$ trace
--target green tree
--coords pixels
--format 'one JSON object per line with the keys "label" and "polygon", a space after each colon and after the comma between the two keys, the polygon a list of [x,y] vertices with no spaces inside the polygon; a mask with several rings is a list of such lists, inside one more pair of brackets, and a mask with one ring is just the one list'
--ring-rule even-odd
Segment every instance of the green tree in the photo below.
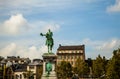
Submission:
{"label": "green tree", "polygon": [[113,51],[113,56],[109,61],[107,66],[106,79],[120,79],[120,49],[116,50]]}
{"label": "green tree", "polygon": [[0,56],[0,60],[1,62],[4,58],[5,57]]}
{"label": "green tree", "polygon": [[90,58],[88,58],[87,61],[89,67],[92,67],[92,59]]}
{"label": "green tree", "polygon": [[88,65],[84,60],[78,59],[77,60],[75,66],[75,67],[73,70],[75,74],[76,72],[79,76],[83,77],[84,75],[88,75],[90,70],[89,69]]}
{"label": "green tree", "polygon": [[62,79],[65,79],[72,76],[72,67],[70,63],[68,62],[62,61],[60,65],[58,66],[57,67],[57,75],[62,77]]}
{"label": "green tree", "polygon": [[107,61],[105,57],[102,58],[99,54],[97,58],[96,59],[96,60],[93,61],[93,65],[92,68],[93,74],[95,77],[99,77],[99,78],[105,75],[106,69],[106,65]]}
{"label": "green tree", "polygon": [[24,78],[30,79],[34,79],[34,75],[35,75],[32,71],[28,71],[24,73],[23,72]]}
{"label": "green tree", "polygon": [[43,72],[43,66],[40,66],[40,69],[38,70],[39,72],[39,76],[41,79]]}

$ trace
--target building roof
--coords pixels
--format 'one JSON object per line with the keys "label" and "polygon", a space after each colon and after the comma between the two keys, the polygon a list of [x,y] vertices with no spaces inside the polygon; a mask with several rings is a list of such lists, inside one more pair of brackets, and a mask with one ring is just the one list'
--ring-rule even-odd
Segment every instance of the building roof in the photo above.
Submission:
{"label": "building roof", "polygon": [[33,62],[43,62],[43,60],[41,59],[33,59]]}
{"label": "building roof", "polygon": [[17,61],[19,64],[19,61],[26,63],[28,63],[32,61],[28,58],[21,58],[18,56],[19,57],[11,56],[7,56],[7,58],[2,60],[1,62],[3,63],[7,63],[9,61],[13,62],[13,60],[16,64]]}
{"label": "building roof", "polygon": [[15,72],[22,72],[27,71],[27,64],[17,64],[13,66]]}
{"label": "building roof", "polygon": [[59,48],[56,50],[83,50],[84,49],[84,45],[77,45],[67,46],[63,46],[59,45]]}
{"label": "building roof", "polygon": [[23,72],[27,71],[27,69],[17,69],[13,72]]}

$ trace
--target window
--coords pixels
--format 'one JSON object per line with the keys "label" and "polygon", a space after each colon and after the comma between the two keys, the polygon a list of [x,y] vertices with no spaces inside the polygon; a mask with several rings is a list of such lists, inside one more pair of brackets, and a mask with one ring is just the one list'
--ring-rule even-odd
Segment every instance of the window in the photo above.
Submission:
{"label": "window", "polygon": [[71,65],[73,65],[73,61],[71,61]]}
{"label": "window", "polygon": [[64,56],[62,56],[62,59],[64,59]]}
{"label": "window", "polygon": [[83,53],[82,49],[81,52],[82,53]]}
{"label": "window", "polygon": [[58,56],[58,59],[62,59],[62,57],[60,56]]}
{"label": "window", "polygon": [[71,56],[71,59],[73,59],[73,56]]}
{"label": "window", "polygon": [[60,53],[61,53],[61,51],[57,52]]}
{"label": "window", "polygon": [[80,56],[81,60],[83,59],[82,55],[81,58]]}
{"label": "window", "polygon": [[77,51],[77,53],[80,53],[80,51]]}
{"label": "window", "polygon": [[61,53],[64,53],[64,51],[61,51]]}
{"label": "window", "polygon": [[16,75],[16,79],[18,79],[19,75],[16,74],[15,77]]}
{"label": "window", "polygon": [[30,69],[34,69],[34,66],[29,66]]}
{"label": "window", "polygon": [[68,53],[68,51],[65,51],[65,53]]}
{"label": "window", "polygon": [[81,57],[77,56],[77,60],[78,59]]}
{"label": "window", "polygon": [[74,55],[75,59],[77,58],[76,54],[75,57]]}
{"label": "window", "polygon": [[64,59],[66,59],[66,56],[64,56]]}
{"label": "window", "polygon": [[70,53],[72,53],[72,51],[67,51]]}
{"label": "window", "polygon": [[16,61],[15,59],[15,63],[18,63],[17,59]]}
{"label": "window", "polygon": [[68,59],[71,57],[67,56]]}
{"label": "window", "polygon": [[73,53],[76,53],[76,51],[73,51]]}
{"label": "window", "polygon": [[22,75],[20,73],[20,79],[22,79]]}

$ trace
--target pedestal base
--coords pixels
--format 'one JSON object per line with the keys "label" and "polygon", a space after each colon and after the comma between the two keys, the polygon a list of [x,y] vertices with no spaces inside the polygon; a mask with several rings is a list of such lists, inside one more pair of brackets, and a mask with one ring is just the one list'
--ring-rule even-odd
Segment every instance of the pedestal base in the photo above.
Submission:
{"label": "pedestal base", "polygon": [[52,71],[52,73],[51,71],[49,76],[48,77],[46,73],[43,73],[42,78],[40,79],[57,79],[56,72]]}
{"label": "pedestal base", "polygon": [[[44,53],[42,57],[43,57],[43,74],[41,78],[42,79],[57,79],[56,72],[55,73],[56,60],[57,56],[53,53]],[[46,63],[49,61],[52,65],[52,70],[49,75],[50,76],[47,76],[46,67]]]}

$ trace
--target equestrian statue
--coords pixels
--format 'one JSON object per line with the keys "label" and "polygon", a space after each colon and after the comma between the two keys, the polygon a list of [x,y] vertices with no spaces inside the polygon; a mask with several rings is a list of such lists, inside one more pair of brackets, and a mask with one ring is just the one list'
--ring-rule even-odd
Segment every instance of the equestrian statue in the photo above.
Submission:
{"label": "equestrian statue", "polygon": [[52,50],[54,43],[53,37],[52,39],[53,34],[50,29],[49,29],[47,33],[46,34],[40,33],[41,36],[45,36],[46,37],[46,41],[45,45],[47,45],[48,49],[48,53],[52,53]]}

